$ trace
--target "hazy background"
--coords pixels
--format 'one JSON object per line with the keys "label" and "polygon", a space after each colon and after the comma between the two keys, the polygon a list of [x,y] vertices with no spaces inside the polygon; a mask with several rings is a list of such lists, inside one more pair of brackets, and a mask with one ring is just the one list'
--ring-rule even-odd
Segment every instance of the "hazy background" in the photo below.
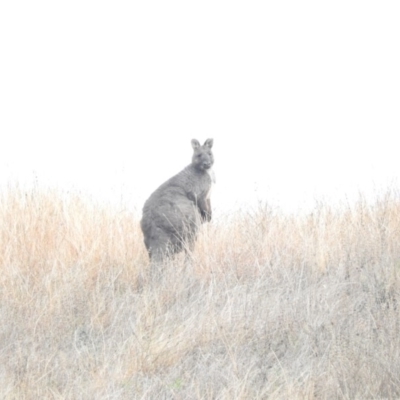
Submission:
{"label": "hazy background", "polygon": [[400,7],[398,1],[336,1],[332,2],[286,1],[241,2],[203,1],[95,1],[7,1],[0,4],[0,186],[19,181],[23,186],[35,183],[82,191],[102,200],[123,201],[140,207],[151,191],[191,161],[191,138],[214,138],[215,169],[217,180],[213,205],[220,210],[264,199],[287,210],[310,206],[316,197],[334,200],[353,197],[359,191],[370,194],[388,186],[396,186],[399,175],[400,93]]}

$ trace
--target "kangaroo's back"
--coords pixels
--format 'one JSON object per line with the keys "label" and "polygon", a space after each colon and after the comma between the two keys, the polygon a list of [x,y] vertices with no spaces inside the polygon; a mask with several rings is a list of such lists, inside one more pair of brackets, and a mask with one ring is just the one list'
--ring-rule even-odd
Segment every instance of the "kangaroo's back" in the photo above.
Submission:
{"label": "kangaroo's back", "polygon": [[197,139],[192,139],[193,154],[191,164],[164,183],[154,191],[144,205],[141,226],[146,247],[152,260],[162,260],[168,253],[176,253],[182,250],[186,244],[190,245],[194,242],[198,228],[201,222],[210,221],[212,216],[210,198],[212,185],[215,180],[212,168],[214,161],[212,152],[213,140],[209,139],[201,146]]}

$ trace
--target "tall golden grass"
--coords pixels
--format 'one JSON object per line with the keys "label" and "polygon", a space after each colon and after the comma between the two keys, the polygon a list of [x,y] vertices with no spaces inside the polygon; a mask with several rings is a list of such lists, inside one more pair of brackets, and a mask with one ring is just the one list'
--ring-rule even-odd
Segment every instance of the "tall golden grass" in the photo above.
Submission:
{"label": "tall golden grass", "polygon": [[140,216],[121,207],[108,207],[77,195],[36,188],[27,192],[17,187],[2,191],[0,198],[0,399],[329,399],[400,398],[400,281],[400,197],[390,191],[371,204],[361,197],[355,204],[335,208],[320,203],[311,214],[284,215],[262,204],[257,210],[238,211],[203,227],[189,266],[180,256],[162,266],[157,280],[145,279],[149,266],[139,226]]}

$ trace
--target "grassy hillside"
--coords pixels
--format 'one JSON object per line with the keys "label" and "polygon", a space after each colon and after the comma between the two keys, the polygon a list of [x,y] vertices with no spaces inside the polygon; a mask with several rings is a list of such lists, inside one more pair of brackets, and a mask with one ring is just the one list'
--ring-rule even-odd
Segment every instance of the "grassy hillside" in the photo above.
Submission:
{"label": "grassy hillside", "polygon": [[162,267],[158,279],[148,279],[148,262],[139,226],[139,216],[125,210],[106,208],[86,199],[49,190],[24,191],[16,188],[0,193],[0,399],[333,399],[400,398],[400,198],[390,192],[371,206],[362,199],[355,205],[333,209],[321,203],[311,215],[286,216],[263,206],[251,212],[238,212],[204,227],[190,266],[180,257]]}

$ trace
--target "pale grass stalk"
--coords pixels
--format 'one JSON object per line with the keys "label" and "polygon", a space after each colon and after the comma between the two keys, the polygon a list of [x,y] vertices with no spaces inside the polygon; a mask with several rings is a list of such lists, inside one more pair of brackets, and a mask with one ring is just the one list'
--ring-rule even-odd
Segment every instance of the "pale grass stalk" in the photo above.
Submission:
{"label": "pale grass stalk", "polygon": [[398,316],[400,301],[400,199],[393,190],[371,204],[362,198],[355,204],[332,207],[321,202],[311,214],[285,215],[262,204],[255,210],[237,212],[203,226],[188,268],[183,256],[161,265],[158,280],[147,279],[149,265],[139,226],[140,216],[123,208],[102,205],[78,195],[37,188],[29,192],[10,187],[0,198],[0,343],[0,399],[59,399],[168,399],[319,399],[400,398],[400,322]]}

